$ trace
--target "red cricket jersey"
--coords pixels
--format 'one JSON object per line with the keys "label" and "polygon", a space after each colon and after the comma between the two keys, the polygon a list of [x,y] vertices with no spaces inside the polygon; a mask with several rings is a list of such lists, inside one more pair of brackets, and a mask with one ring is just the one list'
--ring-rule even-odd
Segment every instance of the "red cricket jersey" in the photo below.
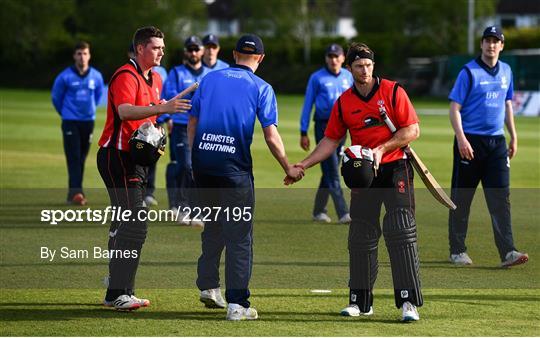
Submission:
{"label": "red cricket jersey", "polygon": [[156,116],[151,117],[139,120],[121,120],[118,113],[118,106],[127,103],[137,106],[149,106],[159,104],[162,87],[162,81],[159,75],[154,74],[150,71],[148,80],[145,79],[139,66],[133,59],[129,62],[117,70],[109,83],[107,111],[107,117],[103,132],[98,143],[102,147],[110,147],[125,151],[129,151],[129,146],[128,142],[135,130],[147,120],[155,124]]}
{"label": "red cricket jersey", "polygon": [[[380,116],[379,107],[384,106],[388,116],[397,129],[411,125],[419,122],[417,115],[404,89],[395,82],[375,77],[376,82],[369,94],[365,97],[360,94],[354,85],[342,94],[333,107],[325,133],[326,137],[336,140],[341,140],[349,129],[352,145],[361,145],[372,149],[391,139],[392,133]],[[387,163],[406,158],[406,154],[399,148],[391,152],[385,153],[382,158],[381,164]]]}

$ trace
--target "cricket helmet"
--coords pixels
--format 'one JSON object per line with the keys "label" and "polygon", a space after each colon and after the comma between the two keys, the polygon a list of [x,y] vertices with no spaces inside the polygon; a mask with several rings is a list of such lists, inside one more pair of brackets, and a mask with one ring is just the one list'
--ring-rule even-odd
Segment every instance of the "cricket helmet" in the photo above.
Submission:
{"label": "cricket helmet", "polygon": [[372,149],[358,145],[354,145],[345,149],[342,164],[341,171],[345,184],[350,188],[365,188],[370,187],[374,177],[374,159]]}
{"label": "cricket helmet", "polygon": [[161,128],[157,128],[149,122],[146,122],[135,130],[129,141],[131,157],[136,164],[143,166],[150,166],[157,162],[158,159],[164,154],[166,142],[166,136]]}

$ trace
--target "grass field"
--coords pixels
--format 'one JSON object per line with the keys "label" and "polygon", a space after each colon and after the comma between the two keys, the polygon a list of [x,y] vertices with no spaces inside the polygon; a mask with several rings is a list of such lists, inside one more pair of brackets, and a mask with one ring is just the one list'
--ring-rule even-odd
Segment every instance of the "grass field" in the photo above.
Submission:
{"label": "grass field", "polygon": [[[50,103],[49,92],[0,90],[0,293],[0,335],[43,335],[246,336],[430,336],[435,335],[470,336],[537,336],[540,331],[540,247],[540,206],[538,190],[540,186],[540,118],[517,118],[519,141],[518,155],[512,162],[512,205],[515,242],[519,248],[529,253],[531,260],[528,264],[510,269],[500,269],[489,217],[482,195],[479,191],[473,205],[468,240],[469,252],[475,263],[472,267],[457,268],[447,263],[447,211],[433,200],[417,179],[417,214],[421,268],[425,304],[420,310],[421,322],[403,326],[397,321],[401,313],[394,307],[389,263],[383,239],[379,249],[380,268],[375,293],[374,316],[367,318],[342,318],[337,313],[347,302],[348,259],[346,226],[313,224],[310,220],[312,202],[320,173],[318,168],[309,170],[304,180],[290,188],[282,187],[283,172],[267,150],[259,129],[252,147],[257,200],[255,219],[254,268],[252,282],[252,303],[260,312],[260,321],[233,323],[224,321],[224,311],[205,310],[199,302],[195,285],[196,261],[200,252],[200,230],[178,226],[172,223],[151,223],[137,278],[138,295],[152,299],[150,308],[131,313],[119,313],[99,306],[104,292],[100,281],[107,271],[107,261],[103,259],[42,260],[39,256],[41,245],[57,249],[63,246],[82,250],[106,245],[107,225],[91,223],[63,223],[53,226],[39,222],[40,209],[64,209],[65,187],[67,183],[59,120]],[[444,103],[424,100],[413,101],[421,117],[421,136],[413,146],[442,185],[447,188],[450,182],[452,133],[447,116],[422,115],[423,111],[444,107]],[[280,128],[291,162],[301,160],[306,154],[299,148],[298,117],[303,98],[295,96],[279,96]],[[108,201],[95,165],[97,147],[94,142],[86,166],[85,185],[92,208],[103,208]],[[157,186],[164,187],[164,169],[167,161],[163,159],[158,163]],[[99,137],[104,120],[104,109],[99,109],[94,139]],[[162,205],[166,205],[165,192],[160,188],[157,196]],[[330,294],[312,294],[311,289],[330,289]],[[331,204],[330,215],[336,218]]]}

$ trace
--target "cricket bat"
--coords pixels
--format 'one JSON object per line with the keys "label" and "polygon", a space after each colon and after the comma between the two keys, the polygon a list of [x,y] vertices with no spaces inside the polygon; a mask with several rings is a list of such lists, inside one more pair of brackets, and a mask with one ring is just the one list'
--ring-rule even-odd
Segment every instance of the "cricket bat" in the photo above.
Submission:
{"label": "cricket bat", "polygon": [[[410,159],[413,167],[416,171],[434,198],[443,205],[449,209],[454,210],[457,208],[455,204],[441,187],[413,149],[409,145],[403,149]],[[397,131],[393,123],[388,117],[385,108],[381,105],[379,108],[380,116],[393,134]]]}

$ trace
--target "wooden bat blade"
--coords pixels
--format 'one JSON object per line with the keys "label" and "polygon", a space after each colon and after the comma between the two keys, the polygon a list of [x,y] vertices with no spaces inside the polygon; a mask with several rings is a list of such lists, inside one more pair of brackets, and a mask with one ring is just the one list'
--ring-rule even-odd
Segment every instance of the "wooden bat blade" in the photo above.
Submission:
{"label": "wooden bat blade", "polygon": [[434,198],[449,209],[454,210],[457,208],[454,203],[438,183],[422,161],[421,161],[419,157],[411,147],[408,147],[406,152],[409,156],[411,160],[411,163],[414,168]]}

